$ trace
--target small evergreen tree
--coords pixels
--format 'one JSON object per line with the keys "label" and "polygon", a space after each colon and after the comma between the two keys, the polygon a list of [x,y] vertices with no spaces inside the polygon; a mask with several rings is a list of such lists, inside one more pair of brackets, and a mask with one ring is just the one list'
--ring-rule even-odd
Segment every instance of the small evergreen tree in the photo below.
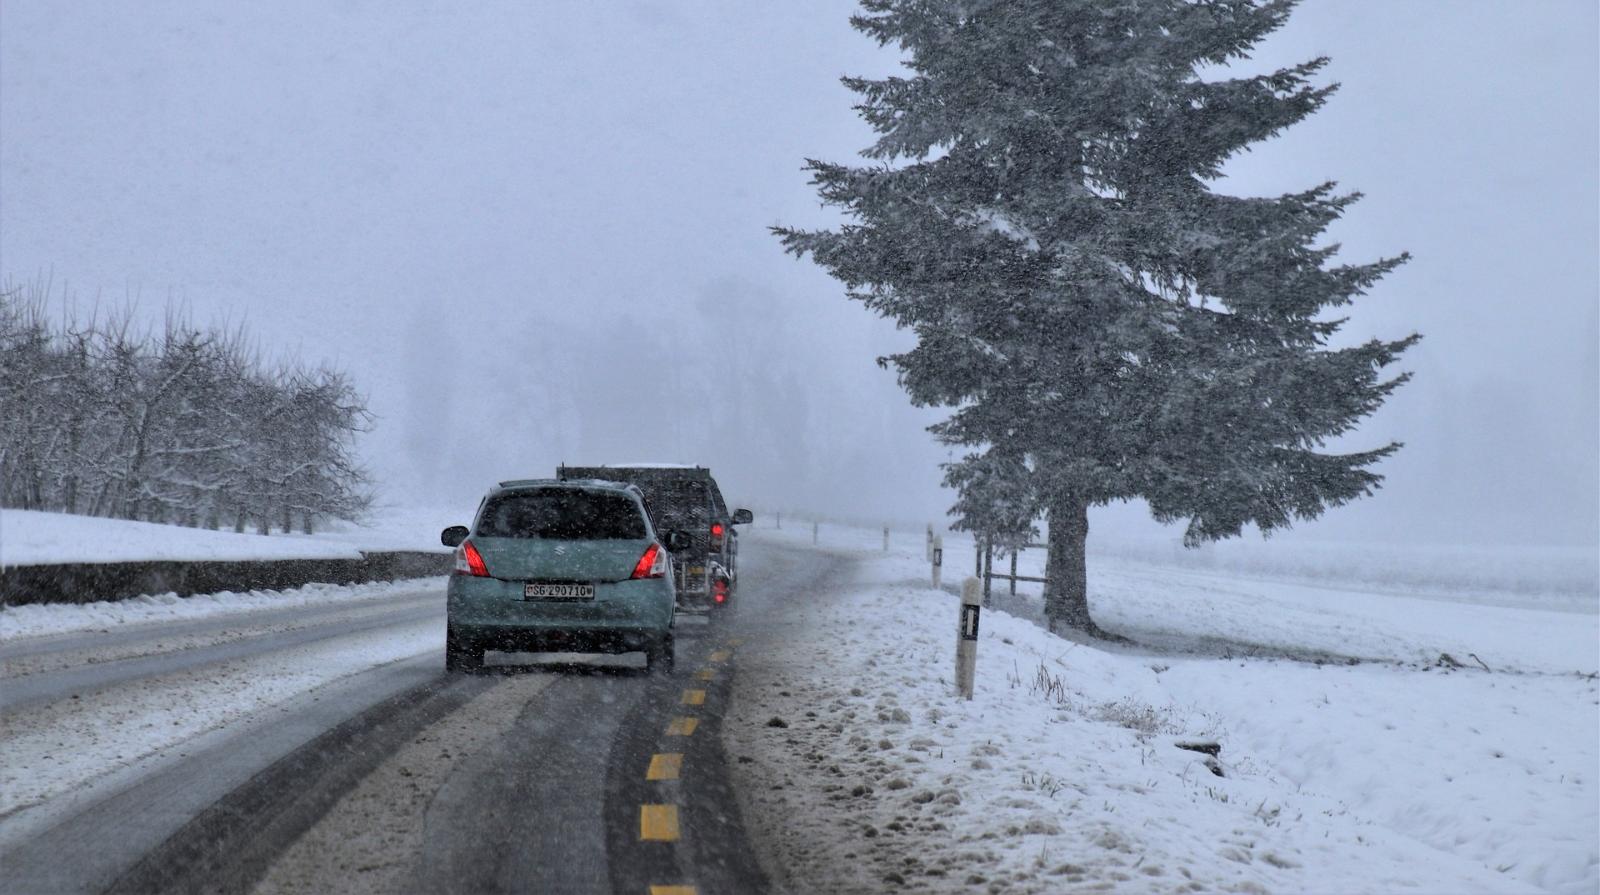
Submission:
{"label": "small evergreen tree", "polygon": [[811,257],[846,285],[850,297],[916,333],[915,348],[887,358],[915,404],[956,408],[933,432],[944,442],[978,449],[945,470],[959,494],[957,526],[980,529],[1014,518],[1022,500],[1029,520],[1043,514],[1049,525],[1046,612],[1051,626],[1098,632],[1088,610],[1084,554],[1090,506],[1143,497],[1159,521],[1187,520],[1186,544],[1238,535],[1247,523],[1269,532],[1374,491],[1382,478],[1370,468],[1400,445],[1342,455],[1325,450],[1328,440],[1348,432],[1408,377],[1382,374],[1417,337],[1330,348],[1342,321],[1324,313],[1356,298],[1408,256],[1334,266],[1337,245],[1319,245],[1321,233],[1358,198],[1327,183],[1277,198],[1242,198],[1213,192],[1225,160],[1318,110],[1335,88],[1311,83],[1325,58],[1254,77],[1219,78],[1217,67],[1241,58],[1288,19],[1293,0],[865,0],[852,25],[881,43],[904,50],[908,77],[844,78],[877,136],[863,168],[810,160],[807,167],[824,203],[842,209],[849,220],[836,230],[774,229],[790,252]]}

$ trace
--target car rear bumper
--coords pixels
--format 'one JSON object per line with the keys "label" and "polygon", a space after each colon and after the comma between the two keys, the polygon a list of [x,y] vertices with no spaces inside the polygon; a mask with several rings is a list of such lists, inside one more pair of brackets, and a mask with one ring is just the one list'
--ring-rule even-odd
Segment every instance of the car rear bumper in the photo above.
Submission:
{"label": "car rear bumper", "polygon": [[469,643],[480,649],[507,652],[577,652],[618,653],[649,650],[660,645],[668,632],[652,628],[622,629],[615,628],[587,629],[573,627],[543,628],[451,624],[452,635],[458,642]]}
{"label": "car rear bumper", "polygon": [[596,598],[583,601],[523,600],[523,582],[452,575],[447,590],[447,619],[454,636],[480,641],[489,649],[575,649],[587,644],[592,651],[641,649],[660,640],[671,629],[675,598],[671,580],[666,578],[596,584]]}

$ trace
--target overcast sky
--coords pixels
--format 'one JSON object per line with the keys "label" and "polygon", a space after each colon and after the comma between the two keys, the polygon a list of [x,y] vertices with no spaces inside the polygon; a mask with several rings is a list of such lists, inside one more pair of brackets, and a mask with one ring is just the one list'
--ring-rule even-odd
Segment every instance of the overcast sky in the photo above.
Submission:
{"label": "overcast sky", "polygon": [[[0,8],[0,272],[14,281],[48,274],[83,307],[135,294],[153,319],[174,299],[201,321],[246,321],[268,350],[339,365],[367,389],[379,421],[363,446],[390,502],[473,504],[483,485],[499,476],[548,474],[558,461],[688,460],[710,464],[736,501],[866,518],[931,519],[951,503],[935,467],[948,453],[921,430],[939,415],[913,409],[873,358],[902,346],[904,336],[849,302],[815,266],[781,255],[767,225],[828,223],[799,167],[807,156],[845,161],[871,140],[838,76],[888,72],[896,59],[848,27],[849,1],[470,4],[367,2],[73,2],[6,0]],[[1417,376],[1350,444],[1406,440],[1382,493],[1296,531],[1296,537],[1439,542],[1596,544],[1600,498],[1597,335],[1600,271],[1597,16],[1591,0],[1312,0],[1260,52],[1257,64],[1285,64],[1325,53],[1342,88],[1325,111],[1235,162],[1221,191],[1274,194],[1332,179],[1368,195],[1335,230],[1349,261],[1409,250],[1417,257],[1355,308],[1352,336],[1425,334],[1405,363]],[[1160,533],[1135,507],[1102,511],[1096,532]]]}

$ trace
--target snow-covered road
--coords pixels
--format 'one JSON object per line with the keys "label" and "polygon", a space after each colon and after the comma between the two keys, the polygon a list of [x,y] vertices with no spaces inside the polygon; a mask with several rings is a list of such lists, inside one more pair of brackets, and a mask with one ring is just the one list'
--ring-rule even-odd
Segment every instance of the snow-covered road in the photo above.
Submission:
{"label": "snow-covered road", "polygon": [[[153,598],[83,606],[31,606],[8,609],[0,619],[6,638],[0,649],[0,806],[0,842],[29,826],[26,809],[127,769],[181,755],[183,743],[336,680],[437,649],[443,637],[443,583],[437,579],[349,587],[313,586],[286,593],[225,594],[193,599]],[[21,637],[20,632],[47,632],[55,635]]]}

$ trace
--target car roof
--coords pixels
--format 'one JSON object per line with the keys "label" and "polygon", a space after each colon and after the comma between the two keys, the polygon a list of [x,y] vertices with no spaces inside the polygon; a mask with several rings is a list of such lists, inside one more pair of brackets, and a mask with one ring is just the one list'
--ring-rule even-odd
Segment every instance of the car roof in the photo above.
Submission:
{"label": "car roof", "polygon": [[680,469],[691,470],[704,468],[695,464],[652,462],[643,462],[639,463],[613,463],[601,464],[601,468],[653,469]]}
{"label": "car roof", "polygon": [[581,479],[545,479],[521,479],[502,481],[493,489],[491,493],[546,488],[575,488],[620,491],[629,493],[642,497],[642,491],[634,484],[609,480],[589,478]]}

